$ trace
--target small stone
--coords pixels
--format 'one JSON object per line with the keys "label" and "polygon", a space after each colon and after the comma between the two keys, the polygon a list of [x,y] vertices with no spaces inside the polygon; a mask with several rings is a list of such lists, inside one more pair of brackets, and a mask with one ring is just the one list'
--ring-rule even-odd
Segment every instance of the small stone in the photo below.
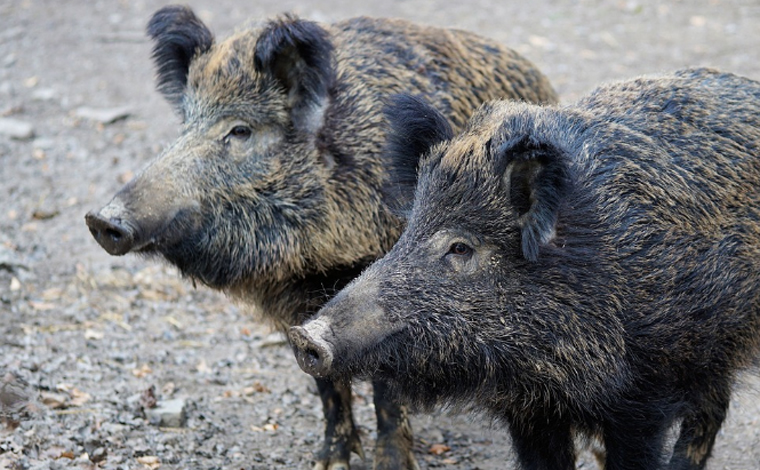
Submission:
{"label": "small stone", "polygon": [[97,464],[106,460],[107,456],[107,451],[103,442],[99,439],[90,439],[85,442],[84,447],[90,461]]}
{"label": "small stone", "polygon": [[99,447],[93,451],[89,456],[89,460],[94,463],[99,463],[104,461],[107,457],[107,450],[103,447]]}
{"label": "small stone", "polygon": [[128,117],[131,113],[130,107],[122,106],[121,107],[105,108],[79,107],[75,112],[76,117],[87,119],[103,124],[109,124]]}
{"label": "small stone", "polygon": [[30,398],[28,387],[28,383],[20,377],[11,372],[7,372],[3,377],[0,377],[0,411],[5,413],[9,410],[17,410],[24,406],[29,402]]}
{"label": "small stone", "polygon": [[32,98],[37,101],[51,101],[57,97],[57,91],[51,88],[41,88],[33,91]]}
{"label": "small stone", "polygon": [[147,417],[152,424],[162,427],[178,428],[184,426],[186,421],[186,401],[182,398],[169,400],[159,401],[155,408],[147,409],[145,411]]}
{"label": "small stone", "polygon": [[33,148],[45,151],[46,150],[50,150],[54,148],[56,144],[54,140],[49,138],[36,138],[33,142]]}
{"label": "small stone", "polygon": [[31,76],[24,80],[23,83],[24,87],[28,88],[32,88],[36,87],[39,83],[39,77],[35,76]]}
{"label": "small stone", "polygon": [[12,118],[0,118],[0,135],[6,135],[13,139],[24,140],[32,138],[34,135],[34,129],[32,124]]}
{"label": "small stone", "polygon": [[17,55],[12,53],[8,55],[2,60],[2,66],[5,67],[9,67],[15,64],[17,60]]}

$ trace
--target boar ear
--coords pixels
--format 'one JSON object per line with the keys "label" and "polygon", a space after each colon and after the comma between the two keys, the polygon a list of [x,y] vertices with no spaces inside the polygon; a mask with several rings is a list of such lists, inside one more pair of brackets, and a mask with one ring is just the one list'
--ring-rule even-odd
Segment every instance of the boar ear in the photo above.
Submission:
{"label": "boar ear", "polygon": [[335,73],[332,61],[333,46],[326,31],[313,22],[301,20],[293,16],[288,15],[279,20],[269,23],[257,40],[254,58],[256,71],[269,75],[276,79],[287,92],[291,107],[291,117],[295,128],[309,132],[314,132],[321,126],[324,109],[330,89],[334,83]]}
{"label": "boar ear", "polygon": [[564,152],[548,143],[538,141],[530,136],[523,136],[498,144],[496,148],[496,161],[498,174],[503,174],[505,187],[509,192],[510,202],[518,214],[521,228],[521,246],[524,258],[533,262],[537,260],[540,246],[547,244],[554,238],[560,205],[570,190],[571,182]]}
{"label": "boar ear", "polygon": [[388,163],[389,181],[384,188],[384,201],[391,209],[401,215],[410,209],[417,181],[420,159],[435,145],[453,138],[453,131],[445,116],[421,98],[404,94],[390,96],[385,102],[384,113],[387,120],[388,129],[384,151],[384,158]]}
{"label": "boar ear", "polygon": [[190,64],[195,55],[208,51],[213,43],[213,36],[207,27],[198,19],[189,7],[175,5],[165,7],[157,11],[148,23],[147,32],[154,41],[152,56],[157,70],[157,88],[173,106],[179,107],[187,82],[187,77]]}

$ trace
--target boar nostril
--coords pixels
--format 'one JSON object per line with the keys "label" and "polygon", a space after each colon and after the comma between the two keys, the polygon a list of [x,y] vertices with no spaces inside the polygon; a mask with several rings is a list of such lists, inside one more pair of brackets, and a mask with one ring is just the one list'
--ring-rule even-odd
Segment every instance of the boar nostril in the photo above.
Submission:
{"label": "boar nostril", "polygon": [[134,247],[134,234],[127,225],[120,220],[112,218],[105,217],[98,213],[90,212],[85,217],[87,225],[92,235],[99,244],[109,253],[113,255],[122,255],[127,253]]}
{"label": "boar nostril", "polygon": [[295,352],[297,360],[302,369],[308,373],[317,377],[322,377],[330,373],[332,361],[332,353],[330,347],[323,340],[314,338],[306,329],[300,326],[295,326],[290,329],[289,336]]}
{"label": "boar nostril", "polygon": [[123,235],[122,233],[116,230],[112,229],[106,229],[105,232],[106,235],[111,238],[111,239],[114,243],[118,243],[121,239]]}
{"label": "boar nostril", "polygon": [[321,362],[321,358],[319,352],[312,348],[307,348],[304,352],[304,361],[307,366],[312,369],[316,370]]}

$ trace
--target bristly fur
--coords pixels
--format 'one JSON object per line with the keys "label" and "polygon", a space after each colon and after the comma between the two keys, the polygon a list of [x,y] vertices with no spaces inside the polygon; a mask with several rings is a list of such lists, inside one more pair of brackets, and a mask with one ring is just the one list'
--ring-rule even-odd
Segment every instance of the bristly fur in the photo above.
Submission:
{"label": "bristly fur", "polygon": [[[730,404],[733,384],[740,371],[757,366],[760,340],[760,82],[715,70],[698,68],[604,85],[573,105],[559,107],[495,101],[480,107],[464,130],[421,160],[415,198],[408,224],[394,247],[325,305],[313,319],[292,330],[302,368],[322,377],[361,375],[390,380],[403,398],[423,408],[442,404],[479,408],[507,424],[522,469],[574,469],[576,433],[604,441],[607,470],[704,470]],[[666,448],[668,430],[680,424],[672,454]],[[304,363],[302,349],[318,355]]]}
{"label": "bristly fur", "polygon": [[202,23],[188,7],[176,5],[166,7],[158,11],[150,20],[147,27],[148,34],[154,41],[152,56],[157,68],[157,88],[164,95],[166,99],[176,107],[181,106],[181,99],[185,89],[189,67],[194,57],[209,50],[213,43],[213,36],[209,29]]}
{"label": "bristly fur", "polygon": [[[159,10],[149,24],[160,91],[179,110],[183,120],[181,136],[116,195],[112,203],[87,218],[94,233],[108,225],[124,237],[97,237],[112,255],[136,251],[148,256],[157,255],[178,267],[186,277],[222,291],[252,306],[253,311],[282,331],[305,320],[394,244],[404,223],[382,203],[382,189],[387,182],[389,165],[382,151],[387,129],[381,107],[385,96],[405,92],[427,99],[458,129],[485,100],[508,99],[537,103],[556,103],[557,96],[546,78],[534,65],[509,48],[467,32],[422,26],[399,20],[359,17],[325,25],[286,15],[259,28],[241,29],[226,39],[214,42],[210,32],[188,8],[172,6]],[[350,409],[351,389],[347,382],[317,381],[327,422],[324,445],[314,458],[324,468],[348,467],[350,453],[362,449]],[[376,383],[374,387],[378,426],[375,466],[378,470],[415,468],[411,436],[404,407],[384,399],[386,386]]]}
{"label": "bristly fur", "polygon": [[386,101],[383,111],[389,126],[384,153],[388,163],[389,184],[384,187],[384,200],[396,213],[402,216],[410,210],[416,184],[420,158],[435,145],[453,137],[453,130],[446,118],[423,98],[406,94],[390,96]]}

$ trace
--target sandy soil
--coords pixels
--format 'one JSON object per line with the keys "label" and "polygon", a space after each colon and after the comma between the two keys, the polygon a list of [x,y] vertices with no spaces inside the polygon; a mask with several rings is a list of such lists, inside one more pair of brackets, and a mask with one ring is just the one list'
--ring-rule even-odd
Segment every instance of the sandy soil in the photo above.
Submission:
{"label": "sandy soil", "polygon": [[[322,437],[321,407],[310,378],[299,370],[283,340],[255,322],[247,310],[204,288],[194,288],[169,267],[135,257],[111,258],[91,239],[83,220],[84,213],[103,204],[136,171],[175,137],[179,122],[155,90],[144,25],[154,10],[165,3],[136,0],[91,1],[7,0],[0,4],[0,386],[0,469],[94,468],[235,469],[306,468]],[[221,38],[249,19],[259,21],[287,10],[321,22],[359,15],[404,17],[419,22],[471,30],[497,39],[519,50],[542,68],[568,103],[601,82],[694,65],[710,65],[760,80],[760,4],[755,0],[609,1],[453,1],[400,0],[387,2],[264,0],[198,0],[189,3]],[[441,414],[414,417],[417,453],[422,468],[499,469],[515,467],[506,434],[479,418]],[[755,375],[742,380],[709,469],[760,469],[760,382]],[[356,416],[361,428],[368,460],[353,459],[352,469],[370,469],[375,427],[368,386],[356,385]],[[156,401],[160,404],[180,403],[187,419],[183,427],[168,427],[148,411]],[[14,391],[32,398],[18,407],[11,405]],[[593,459],[583,459],[578,468],[596,468]]]}

